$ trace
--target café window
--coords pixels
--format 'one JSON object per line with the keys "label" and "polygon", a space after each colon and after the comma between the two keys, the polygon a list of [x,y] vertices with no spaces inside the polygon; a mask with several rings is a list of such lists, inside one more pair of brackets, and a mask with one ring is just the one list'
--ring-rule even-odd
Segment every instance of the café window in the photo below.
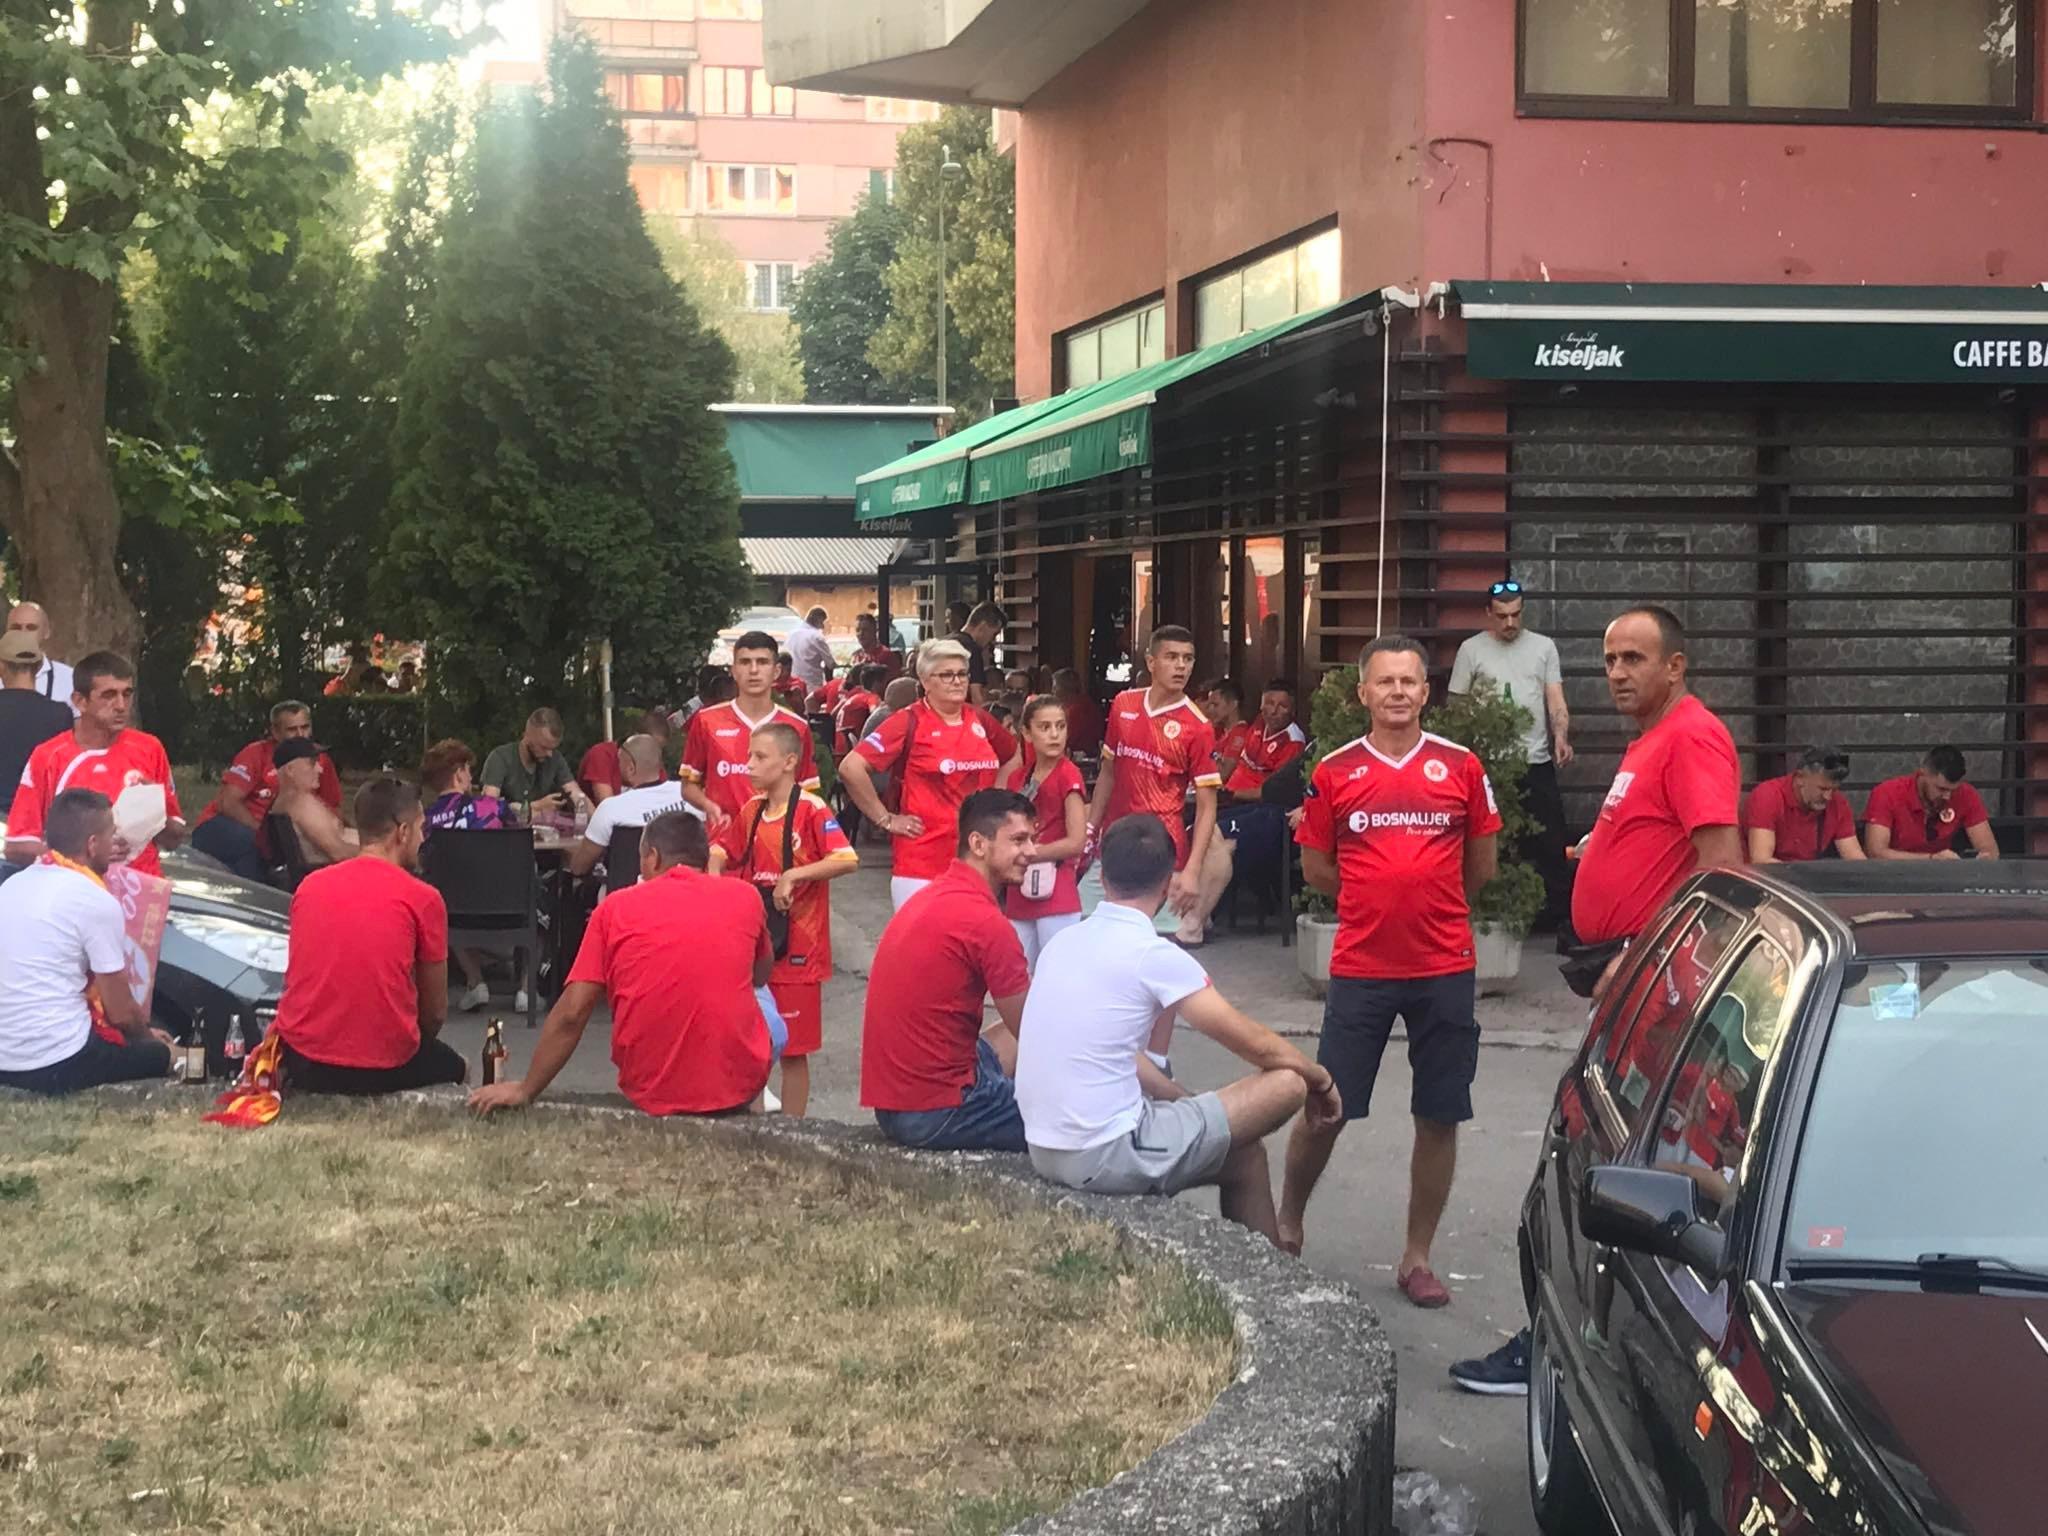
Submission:
{"label": "caf\u00e9 window", "polygon": [[1864,121],[2025,118],[2032,109],[2033,13],[2025,0],[1521,0],[1521,104],[1526,111],[1594,115],[1790,116]]}
{"label": "caf\u00e9 window", "polygon": [[795,166],[707,164],[701,166],[703,195],[702,211],[709,213],[787,216],[795,214]]}
{"label": "caf\u00e9 window", "polygon": [[1341,234],[1334,228],[1198,283],[1195,296],[1195,341],[1198,349],[1336,303],[1339,297]]}
{"label": "caf\u00e9 window", "polygon": [[1073,389],[1123,375],[1165,359],[1164,301],[1158,301],[1108,320],[1070,332],[1063,340],[1065,389]]}

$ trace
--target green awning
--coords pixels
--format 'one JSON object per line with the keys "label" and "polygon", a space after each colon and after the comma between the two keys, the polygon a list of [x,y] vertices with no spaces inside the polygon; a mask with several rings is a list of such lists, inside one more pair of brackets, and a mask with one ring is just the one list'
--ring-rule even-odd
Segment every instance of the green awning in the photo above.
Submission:
{"label": "green awning", "polygon": [[1467,369],[1476,378],[1584,381],[1969,383],[2048,382],[2048,292],[2041,288],[1457,282],[1450,286],[1468,325]]}
{"label": "green awning", "polygon": [[1394,296],[1390,289],[1322,308],[1187,354],[997,415],[859,478],[858,518],[865,520],[932,505],[981,504],[1076,483],[1152,462],[1154,409],[1171,388],[1283,337],[1391,302],[1414,303],[1413,295]]}
{"label": "green awning", "polygon": [[848,502],[854,478],[878,462],[902,455],[912,444],[934,440],[943,413],[934,408],[725,404],[712,407],[725,428],[728,449],[736,468],[742,501],[762,503]]}

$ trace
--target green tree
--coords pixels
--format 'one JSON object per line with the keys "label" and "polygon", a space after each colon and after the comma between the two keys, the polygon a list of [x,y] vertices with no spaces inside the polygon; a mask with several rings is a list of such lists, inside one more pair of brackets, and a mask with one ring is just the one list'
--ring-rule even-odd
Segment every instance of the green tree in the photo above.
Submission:
{"label": "green tree", "polygon": [[826,256],[802,273],[792,305],[807,397],[820,404],[909,404],[912,390],[884,380],[870,359],[869,346],[889,318],[891,297],[885,275],[897,252],[904,219],[890,199],[864,194],[851,217],[832,227]]}
{"label": "green tree", "polygon": [[[990,114],[984,109],[954,105],[933,122],[907,129],[898,140],[895,200],[903,222],[896,252],[884,276],[890,295],[890,315],[870,343],[869,358],[886,382],[929,399],[935,390],[940,197],[943,185],[947,280],[949,397],[969,418],[985,409],[988,401],[1013,391],[1015,320],[1015,165],[992,145]],[[963,170],[953,178],[941,177],[947,150]]]}
{"label": "green tree", "polygon": [[586,658],[601,636],[613,639],[620,697],[663,698],[730,616],[748,586],[737,538],[737,487],[720,422],[706,407],[732,395],[732,352],[667,275],[628,181],[626,146],[591,46],[572,33],[553,47],[547,91],[483,115],[443,226],[433,303],[400,387],[397,491],[385,578],[399,618],[434,645],[434,685],[466,726],[497,728],[541,701],[583,714],[592,702]]}
{"label": "green tree", "polygon": [[310,93],[322,85],[370,81],[453,49],[455,38],[418,7],[330,0],[252,6],[243,0],[92,0],[56,7],[39,0],[0,0],[0,374],[6,374],[11,449],[0,453],[0,512],[26,589],[49,597],[59,645],[137,647],[142,627],[118,564],[121,507],[107,433],[109,353],[115,336],[116,276],[129,253],[146,246],[165,262],[235,267],[255,251],[273,249],[281,231],[261,197],[201,198],[193,184],[212,143],[194,124],[202,102],[252,102],[279,140],[239,162],[244,170],[294,156]]}
{"label": "green tree", "polygon": [[753,309],[746,266],[731,245],[709,226],[697,224],[685,232],[665,218],[653,225],[654,237],[669,271],[700,314],[723,337],[736,359],[732,400],[753,403],[796,403],[805,399],[805,381],[799,360],[797,332],[789,313]]}

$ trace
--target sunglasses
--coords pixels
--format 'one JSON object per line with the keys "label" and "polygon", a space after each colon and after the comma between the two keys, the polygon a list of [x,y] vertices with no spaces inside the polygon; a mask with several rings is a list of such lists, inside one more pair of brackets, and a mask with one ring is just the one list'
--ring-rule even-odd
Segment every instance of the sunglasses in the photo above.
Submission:
{"label": "sunglasses", "polygon": [[1508,580],[1492,583],[1489,589],[1489,597],[1496,599],[1506,596],[1520,596],[1523,592],[1522,586],[1518,581]]}

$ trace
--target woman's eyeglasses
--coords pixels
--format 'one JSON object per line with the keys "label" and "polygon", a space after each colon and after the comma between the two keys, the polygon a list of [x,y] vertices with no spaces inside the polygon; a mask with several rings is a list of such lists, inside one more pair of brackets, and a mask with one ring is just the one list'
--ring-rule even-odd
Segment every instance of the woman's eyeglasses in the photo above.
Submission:
{"label": "woman's eyeglasses", "polygon": [[946,671],[929,674],[926,679],[929,682],[945,682],[954,683],[967,681],[971,675],[966,671]]}

